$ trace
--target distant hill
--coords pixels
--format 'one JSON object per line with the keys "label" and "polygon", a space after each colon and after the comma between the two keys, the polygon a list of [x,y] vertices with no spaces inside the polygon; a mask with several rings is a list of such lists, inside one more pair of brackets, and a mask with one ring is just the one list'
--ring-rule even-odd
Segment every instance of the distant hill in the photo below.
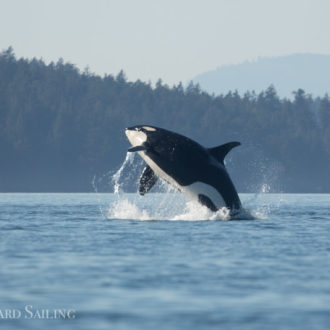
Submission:
{"label": "distant hill", "polygon": [[292,97],[292,92],[300,88],[315,96],[323,96],[330,93],[330,55],[304,54],[295,54],[287,56],[267,58],[261,58],[254,62],[245,62],[241,64],[224,66],[220,67],[215,70],[203,73],[193,78],[194,83],[199,83],[202,89],[210,93],[221,94],[236,90],[242,95],[248,90],[258,93],[268,88],[272,83],[280,97]]}

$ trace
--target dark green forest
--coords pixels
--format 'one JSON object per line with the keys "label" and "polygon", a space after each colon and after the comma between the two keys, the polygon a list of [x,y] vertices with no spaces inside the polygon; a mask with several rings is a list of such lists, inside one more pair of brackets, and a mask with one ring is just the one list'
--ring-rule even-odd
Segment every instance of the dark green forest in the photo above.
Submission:
{"label": "dark green forest", "polygon": [[119,167],[125,157],[129,145],[124,133],[125,127],[140,124],[154,125],[173,130],[190,137],[207,147],[219,145],[229,141],[240,141],[242,145],[231,152],[227,159],[227,167],[240,192],[257,192],[263,189],[272,192],[330,192],[330,100],[328,96],[313,97],[303,90],[293,91],[293,99],[280,99],[272,85],[258,95],[251,91],[241,95],[234,91],[224,95],[209,95],[191,82],[187,87],[180,84],[170,87],[159,80],[155,86],[142,81],[128,82],[122,70],[117,76],[107,75],[101,77],[86,70],[82,73],[72,64],[60,60],[56,63],[45,64],[41,59],[17,59],[11,47],[0,53],[0,192],[20,191],[25,192],[83,192],[93,191],[92,182],[94,176],[99,176]]}

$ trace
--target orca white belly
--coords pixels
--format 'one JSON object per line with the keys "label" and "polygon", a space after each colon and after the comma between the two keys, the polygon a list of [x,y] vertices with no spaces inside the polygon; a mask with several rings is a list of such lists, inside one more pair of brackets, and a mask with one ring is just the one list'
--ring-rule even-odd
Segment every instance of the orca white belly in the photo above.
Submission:
{"label": "orca white belly", "polygon": [[178,183],[170,176],[165,172],[150,158],[142,151],[139,152],[140,155],[150,167],[158,177],[164,180],[183,193],[187,199],[192,200],[199,202],[199,195],[203,195],[209,198],[218,209],[226,206],[222,196],[214,187],[208,184],[198,181],[190,185],[186,186],[182,186]]}

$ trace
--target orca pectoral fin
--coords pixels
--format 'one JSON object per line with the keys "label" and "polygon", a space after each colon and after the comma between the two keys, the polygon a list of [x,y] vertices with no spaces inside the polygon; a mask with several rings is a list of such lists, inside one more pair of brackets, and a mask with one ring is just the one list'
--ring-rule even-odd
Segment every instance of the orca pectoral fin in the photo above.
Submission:
{"label": "orca pectoral fin", "polygon": [[141,145],[132,147],[128,149],[128,152],[146,151],[147,151],[151,149],[149,143],[147,142],[145,142]]}
{"label": "orca pectoral fin", "polygon": [[224,164],[224,159],[231,149],[240,145],[242,144],[239,142],[230,142],[213,148],[210,148],[208,149],[212,156],[214,156],[217,160],[223,164]]}
{"label": "orca pectoral fin", "polygon": [[158,178],[157,177],[151,168],[147,165],[144,169],[141,175],[139,183],[139,191],[140,195],[143,195],[150,191],[150,190],[155,184]]}

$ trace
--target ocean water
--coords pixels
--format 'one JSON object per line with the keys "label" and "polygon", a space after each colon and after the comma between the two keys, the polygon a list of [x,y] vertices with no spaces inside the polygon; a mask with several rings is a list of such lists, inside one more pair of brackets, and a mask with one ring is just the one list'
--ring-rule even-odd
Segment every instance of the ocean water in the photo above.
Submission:
{"label": "ocean water", "polygon": [[117,188],[117,193],[65,194],[0,194],[0,329],[181,329],[328,329],[330,325],[330,195],[240,194],[243,204],[254,219],[229,221],[225,214],[211,214],[204,208],[187,201],[178,193],[152,193],[143,197],[122,193]]}

